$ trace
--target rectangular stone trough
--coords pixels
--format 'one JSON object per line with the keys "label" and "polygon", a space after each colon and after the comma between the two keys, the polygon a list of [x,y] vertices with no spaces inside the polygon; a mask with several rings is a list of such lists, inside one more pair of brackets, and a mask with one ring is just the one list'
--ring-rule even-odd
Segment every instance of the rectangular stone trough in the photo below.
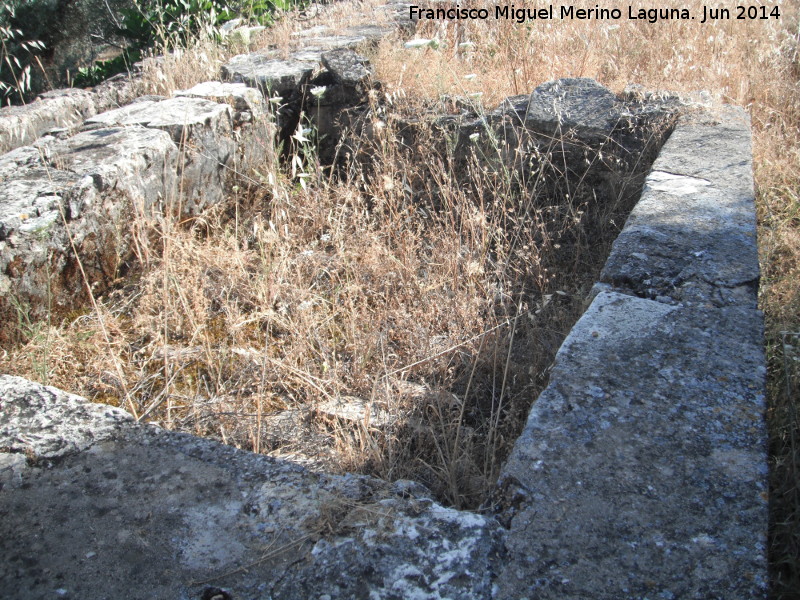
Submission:
{"label": "rectangular stone trough", "polygon": [[[0,580],[14,597],[249,598],[385,598],[657,600],[767,598],[767,489],[763,320],[757,308],[758,265],[749,119],[743,109],[727,108],[682,116],[647,177],[642,196],[612,250],[588,308],[559,350],[548,386],[535,403],[484,515],[438,506],[425,488],[412,482],[385,483],[368,477],[315,475],[295,465],[132,422],[124,413],[18,378],[0,375]],[[370,71],[348,51],[312,48],[277,67],[274,56],[235,57],[224,69],[234,84],[210,84],[167,99],[151,98],[90,118],[85,131],[65,139],[47,137],[0,157],[0,318],[10,324],[27,303],[34,319],[85,299],[86,281],[110,281],[133,254],[146,251],[146,233],[135,225],[171,211],[189,215],[221,199],[235,148],[234,138],[251,95],[242,84],[301,97],[322,60],[330,88],[364,90]],[[467,139],[486,137],[490,125],[547,140],[570,130],[599,158],[609,140],[624,141],[653,116],[642,105],[640,113],[589,80],[573,79],[548,84],[529,96],[511,99],[489,120],[464,131]],[[594,109],[572,118],[571,103],[589,99]],[[614,159],[620,163],[639,159],[625,146]],[[599,164],[598,187],[613,165]]]}

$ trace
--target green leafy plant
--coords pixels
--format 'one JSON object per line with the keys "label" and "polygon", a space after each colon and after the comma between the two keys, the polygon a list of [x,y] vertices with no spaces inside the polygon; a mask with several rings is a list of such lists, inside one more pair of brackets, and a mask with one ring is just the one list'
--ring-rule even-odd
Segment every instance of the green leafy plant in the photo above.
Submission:
{"label": "green leafy plant", "polygon": [[193,38],[204,37],[220,41],[222,37],[220,26],[235,18],[264,25],[272,25],[276,13],[302,4],[303,0],[180,0],[134,0],[129,8],[122,10],[119,21],[118,35],[127,41],[128,46],[120,55],[111,60],[99,61],[90,66],[79,68],[73,79],[73,84],[80,87],[95,85],[114,75],[128,70],[132,64],[139,60],[146,51],[154,48],[159,52],[176,47],[186,46]]}
{"label": "green leafy plant", "polygon": [[190,36],[213,31],[216,26],[231,18],[224,3],[219,0],[157,0],[153,2],[145,2],[137,0],[132,8],[123,11],[122,28],[121,34],[139,48],[150,47],[170,41],[185,43]]}
{"label": "green leafy plant", "polygon": [[87,67],[82,67],[78,69],[72,80],[72,84],[76,87],[87,87],[96,85],[115,75],[129,70],[130,66],[137,61],[141,59],[142,55],[141,50],[135,49],[126,49],[121,55],[109,60],[97,61],[93,64]]}

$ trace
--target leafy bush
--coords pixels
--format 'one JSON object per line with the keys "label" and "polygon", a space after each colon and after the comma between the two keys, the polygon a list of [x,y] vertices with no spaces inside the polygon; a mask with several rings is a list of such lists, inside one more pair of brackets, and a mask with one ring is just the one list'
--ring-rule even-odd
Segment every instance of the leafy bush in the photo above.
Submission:
{"label": "leafy bush", "polygon": [[276,10],[285,10],[297,4],[297,0],[249,0],[236,2],[232,0],[158,0],[151,2],[135,0],[133,7],[124,11],[122,35],[139,47],[149,47],[167,42],[184,43],[193,36],[204,35],[219,37],[219,26],[232,19],[240,16],[264,24],[270,23]]}
{"label": "leafy bush", "polygon": [[121,11],[119,36],[128,42],[128,46],[122,54],[111,60],[99,61],[90,66],[79,68],[73,81],[76,86],[92,86],[118,73],[128,70],[132,64],[140,59],[144,50],[155,47],[160,50],[185,45],[194,37],[207,37],[219,40],[221,36],[219,27],[226,22],[238,17],[264,25],[272,23],[277,10],[287,10],[302,0],[188,0],[158,0],[154,1],[134,0],[131,6]]}

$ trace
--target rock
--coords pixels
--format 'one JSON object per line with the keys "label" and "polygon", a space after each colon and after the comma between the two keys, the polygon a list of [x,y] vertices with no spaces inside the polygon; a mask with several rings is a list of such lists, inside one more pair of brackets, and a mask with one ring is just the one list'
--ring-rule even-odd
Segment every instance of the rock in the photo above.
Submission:
{"label": "rock", "polygon": [[663,297],[675,302],[719,306],[738,305],[756,308],[759,270],[754,203],[754,189],[749,118],[744,110],[730,107],[718,112],[713,118],[684,117],[662,149],[645,184],[642,196],[617,239],[601,276],[601,281],[612,285],[619,290],[650,298]]}
{"label": "rock", "polygon": [[175,197],[178,150],[166,132],[138,127],[123,129],[98,129],[63,140],[48,138],[40,140],[35,147],[22,147],[0,157],[0,265],[0,314],[4,323],[0,336],[7,336],[17,317],[11,298],[29,311],[28,317],[36,321],[48,310],[58,313],[84,301],[86,288],[73,248],[77,251],[84,272],[97,292],[116,277],[119,269],[137,251],[144,252],[142,234],[147,222],[162,211]]}
{"label": "rock", "polygon": [[325,164],[332,164],[335,159],[339,140],[349,125],[348,112],[355,107],[365,105],[371,86],[372,68],[367,59],[347,47],[322,52],[320,59],[324,69],[312,80],[308,98],[305,102],[311,123],[317,133],[319,158]]}
{"label": "rock", "polygon": [[297,131],[305,112],[310,112],[310,120],[317,132],[317,139],[324,140],[318,152],[323,164],[332,163],[341,132],[338,121],[343,111],[364,102],[371,71],[367,60],[352,50],[365,44],[375,42],[390,32],[393,28],[380,25],[364,25],[345,28],[339,35],[319,35],[327,32],[326,28],[316,27],[306,31],[297,32],[292,36],[302,40],[302,46],[285,54],[272,50],[235,56],[222,66],[222,75],[227,81],[241,82],[258,89],[268,98],[278,98],[276,107],[279,138],[286,149],[291,144],[291,136]]}
{"label": "rock", "polygon": [[373,76],[373,70],[369,64],[368,60],[354,51],[347,48],[341,48],[325,52],[321,56],[322,64],[331,75],[334,83],[354,89],[366,86],[368,81]]}
{"label": "rock", "polygon": [[130,414],[120,409],[102,404],[92,404],[82,398],[51,387],[40,385],[21,378],[2,375],[0,379],[0,448],[11,453],[22,453],[36,460],[60,458],[80,452],[119,433],[122,428],[133,420]]}
{"label": "rock", "polygon": [[42,95],[35,101],[27,105],[0,108],[0,154],[7,152],[21,146],[28,145],[51,130],[57,128],[72,128],[78,126],[88,117],[96,113],[93,95],[88,91],[70,89],[51,92]]}
{"label": "rock", "polygon": [[366,44],[377,42],[394,31],[393,27],[377,24],[366,24],[353,26],[342,29],[341,33],[326,35],[331,29],[326,26],[317,26],[293,33],[291,37],[303,38],[303,47],[319,50],[327,50],[340,48],[355,49]]}
{"label": "rock", "polygon": [[[228,102],[234,110],[234,123],[248,122],[253,119],[263,119],[268,113],[268,107],[262,94],[257,90],[240,83],[229,83],[213,81],[200,83],[189,89],[174,92],[175,97],[189,97],[206,99],[215,102]],[[251,118],[242,118],[242,113],[249,113]]]}
{"label": "rock", "polygon": [[646,103],[624,102],[596,81],[586,78],[566,78],[541,84],[530,95],[509,97],[488,118],[497,139],[504,141],[500,151],[506,162],[523,171],[530,161],[531,149],[535,148],[539,160],[533,162],[535,167],[542,165],[556,176],[590,184],[595,187],[597,196],[614,198],[623,183],[620,179],[655,158],[655,154],[675,112],[674,106],[651,106]]}
{"label": "rock", "polygon": [[260,91],[240,83],[218,82],[210,81],[201,83],[188,90],[180,90],[173,93],[177,97],[186,97],[203,98],[218,103],[227,103],[232,107],[234,138],[236,142],[236,159],[231,167],[234,173],[248,175],[253,168],[264,171],[266,165],[274,165],[277,160],[275,150],[276,127],[272,111]]}
{"label": "rock", "polygon": [[137,425],[109,407],[96,407],[59,391],[11,377],[0,375],[0,482],[0,515],[1,581],[16,581],[18,598],[49,596],[58,588],[72,597],[199,598],[210,588],[222,589],[233,598],[267,597],[293,600],[326,597],[333,599],[422,597],[484,599],[491,596],[491,574],[500,549],[499,528],[491,518],[440,507],[420,485],[391,485],[368,477],[313,474],[287,462],[243,452],[210,441]]}
{"label": "rock", "polygon": [[132,102],[141,95],[141,90],[143,87],[141,69],[134,66],[134,70],[130,73],[125,73],[119,74],[108,79],[91,89],[95,104],[96,113],[102,112],[123,106]]}
{"label": "rock", "polygon": [[143,99],[127,106],[93,116],[85,122],[91,127],[102,127],[138,125],[167,131],[173,140],[185,153],[179,165],[178,176],[181,180],[182,195],[178,200],[183,214],[191,215],[223,199],[231,161],[235,152],[235,144],[232,131],[232,112],[230,106],[195,97],[179,97],[163,100]]}
{"label": "rock", "polygon": [[318,66],[322,53],[313,52],[304,54],[294,53],[288,59],[277,58],[275,53],[253,53],[234,56],[222,67],[222,75],[228,81],[244,83],[251,87],[258,88],[268,99],[277,96],[282,98],[285,103],[296,97],[301,86],[308,82],[313,72]]}
{"label": "rock", "polygon": [[507,561],[497,579],[500,598],[641,598],[766,598],[767,479],[765,413],[765,370],[762,315],[743,307],[713,308],[678,307],[615,293],[601,292],[568,336],[558,353],[548,387],[539,397],[500,477],[501,487],[510,491],[500,502],[499,518],[509,524]]}
{"label": "rock", "polygon": [[267,53],[254,53],[235,56],[222,67],[222,77],[229,81],[243,83],[258,90],[275,105],[276,122],[279,142],[288,150],[290,137],[294,134],[300,121],[306,88],[321,59],[321,51],[293,52],[288,59],[278,58],[275,52],[271,51]]}
{"label": "rock", "polygon": [[602,143],[609,139],[624,118],[624,104],[618,100],[614,94],[594,80],[587,78],[565,78],[543,84],[529,95],[517,96],[506,99],[497,110],[497,114],[515,116],[520,125],[535,132],[556,137],[567,136],[574,131],[574,136],[589,143]]}
{"label": "rock", "polygon": [[386,427],[396,423],[399,419],[398,415],[394,415],[374,402],[368,402],[360,398],[349,396],[344,396],[336,399],[318,403],[314,406],[317,413],[333,419],[337,419],[357,425],[361,425],[368,429],[374,427]]}

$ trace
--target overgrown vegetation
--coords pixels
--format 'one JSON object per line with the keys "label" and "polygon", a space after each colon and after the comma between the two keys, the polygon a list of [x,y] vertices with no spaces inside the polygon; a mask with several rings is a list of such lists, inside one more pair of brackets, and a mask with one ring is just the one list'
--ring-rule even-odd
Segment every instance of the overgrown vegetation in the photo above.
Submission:
{"label": "overgrown vegetation", "polygon": [[[530,403],[543,384],[554,352],[575,318],[604,255],[602,249],[618,232],[638,181],[630,179],[612,202],[598,207],[587,187],[567,200],[536,177],[496,171],[475,160],[454,174],[445,156],[406,151],[393,142],[393,121],[378,121],[367,153],[377,157],[373,171],[353,169],[346,178],[330,178],[306,155],[288,171],[272,160],[240,186],[229,208],[210,213],[190,226],[165,225],[159,232],[160,247],[143,265],[139,278],[101,300],[99,312],[74,315],[57,326],[27,326],[28,342],[5,352],[1,370],[30,376],[46,370],[49,382],[97,400],[119,403],[168,427],[214,436],[257,451],[309,452],[287,444],[275,433],[281,421],[306,429],[322,460],[392,478],[411,476],[423,480],[454,505],[474,505],[489,484]],[[417,35],[440,40],[437,48],[410,49],[395,39],[384,40],[373,59],[387,95],[397,105],[425,106],[445,95],[465,96],[489,110],[508,95],[527,93],[542,82],[564,76],[591,76],[617,91],[633,81],[653,90],[710,91],[715,100],[745,105],[752,116],[762,272],[760,305],[767,319],[771,477],[770,559],[774,599],[797,598],[800,587],[800,505],[797,395],[800,316],[800,26],[795,4],[758,2],[781,9],[780,19],[755,20],[642,22],[544,21],[522,24],[497,20],[421,23]],[[161,94],[171,85],[185,86],[199,55],[190,51],[172,58],[152,85]],[[353,396],[373,407],[355,423],[328,416],[314,407]],[[334,3],[324,14],[331,25],[353,16]],[[275,39],[285,40],[292,23],[287,20],[274,29]],[[702,14],[700,1],[666,2]],[[395,418],[395,426],[380,425],[384,411]]]}
{"label": "overgrown vegetation", "polygon": [[[134,64],[154,49],[159,52],[184,46],[206,38],[222,43],[221,26],[234,19],[240,19],[243,24],[271,24],[285,11],[303,4],[302,0],[80,0],[73,2],[61,2],[53,0],[7,0],[0,5],[0,91],[7,102],[18,103],[30,100],[41,88],[32,87],[32,75],[59,82],[66,76],[68,82],[78,87],[94,85],[113,75],[131,70]],[[73,55],[69,72],[53,73],[47,59],[56,51],[64,52],[68,42],[74,49],[67,53]],[[92,22],[77,26],[70,23],[81,19]],[[96,60],[88,59],[99,55],[106,57]],[[82,39],[70,40],[69,36]]]}
{"label": "overgrown vegetation", "polygon": [[116,74],[128,71],[147,52],[155,48],[161,52],[183,48],[200,40],[212,40],[217,43],[223,43],[222,25],[238,18],[242,23],[273,24],[277,14],[302,4],[302,0],[158,0],[154,1],[132,0],[130,6],[123,8],[115,18],[116,34],[121,43],[119,54],[112,59],[95,61],[92,65],[79,68],[74,77],[75,86],[95,85]]}

